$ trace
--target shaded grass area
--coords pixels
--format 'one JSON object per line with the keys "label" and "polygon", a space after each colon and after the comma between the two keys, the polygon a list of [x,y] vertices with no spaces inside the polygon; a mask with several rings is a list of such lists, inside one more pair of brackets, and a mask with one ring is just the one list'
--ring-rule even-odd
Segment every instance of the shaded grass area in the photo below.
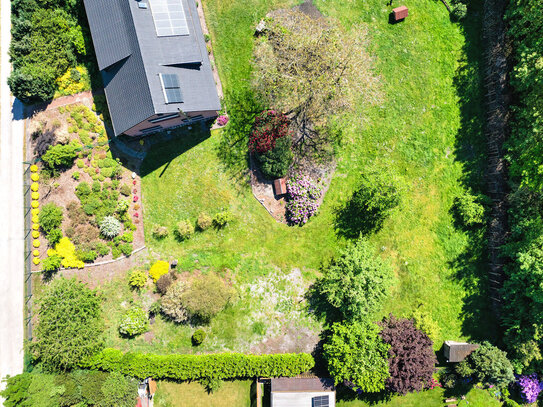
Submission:
{"label": "shaded grass area", "polygon": [[[182,148],[186,140],[154,147],[145,161],[156,168],[143,177],[145,207],[146,241],[157,253],[178,258],[183,269],[190,270],[206,267],[234,270],[239,282],[249,281],[275,266],[287,271],[295,266],[301,268],[306,278],[313,279],[320,264],[329,260],[345,242],[336,232],[336,214],[346,203],[358,184],[361,174],[374,171],[391,173],[400,180],[404,191],[401,204],[385,223],[381,231],[371,237],[381,254],[393,263],[398,279],[391,298],[383,313],[406,315],[421,304],[439,324],[441,331],[434,348],[439,349],[442,340],[492,337],[494,328],[484,293],[485,271],[483,266],[484,230],[465,230],[456,223],[451,211],[454,198],[469,188],[480,190],[482,182],[483,136],[481,130],[483,120],[480,104],[479,18],[473,12],[463,27],[452,24],[441,2],[409,0],[410,16],[403,24],[388,25],[389,7],[377,0],[363,2],[315,2],[322,12],[335,18],[347,29],[353,25],[366,25],[375,62],[375,71],[380,77],[383,102],[375,107],[360,106],[343,124],[344,139],[338,155],[338,167],[318,215],[302,228],[292,228],[276,223],[253,197],[243,172],[245,156],[238,155],[238,162],[226,167],[217,155],[222,135],[220,131],[189,149]],[[204,5],[219,70],[226,92],[248,91],[253,27],[269,10],[290,4],[279,1],[207,0]],[[225,209],[231,210],[236,220],[226,228],[198,233],[190,240],[179,244],[170,236],[160,242],[149,235],[154,225],[171,227],[182,218],[194,220],[202,210],[212,214]],[[182,155],[164,160],[173,145],[185,151]]]}
{"label": "shaded grass area", "polygon": [[162,381],[158,383],[158,386],[154,401],[156,407],[251,407],[251,380],[243,381],[224,381],[220,389],[210,394],[197,382],[185,383],[179,383]]}

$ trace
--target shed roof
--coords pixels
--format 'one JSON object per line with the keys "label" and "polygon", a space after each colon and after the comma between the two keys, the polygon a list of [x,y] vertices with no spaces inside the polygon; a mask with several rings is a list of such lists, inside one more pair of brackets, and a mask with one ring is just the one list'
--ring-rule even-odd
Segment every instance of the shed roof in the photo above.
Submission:
{"label": "shed roof", "polygon": [[[203,35],[198,16],[195,0],[178,0],[183,7],[186,16],[189,35],[158,36],[150,7],[141,9],[137,0],[84,0],[85,7],[96,53],[99,68],[102,72],[104,86],[115,134],[120,134],[155,114],[175,113],[181,110],[187,113],[194,112],[220,110],[220,105]],[[166,103],[159,74],[174,74],[178,76],[184,101],[177,103]],[[154,0],[146,0],[152,9]]]}
{"label": "shed roof", "polygon": [[444,346],[444,355],[448,362],[459,362],[465,359],[472,352],[480,346],[477,344],[471,344],[463,342],[445,341]]}
{"label": "shed roof", "polygon": [[335,391],[334,383],[332,379],[328,378],[275,378],[271,380],[271,391],[274,392],[331,392]]}

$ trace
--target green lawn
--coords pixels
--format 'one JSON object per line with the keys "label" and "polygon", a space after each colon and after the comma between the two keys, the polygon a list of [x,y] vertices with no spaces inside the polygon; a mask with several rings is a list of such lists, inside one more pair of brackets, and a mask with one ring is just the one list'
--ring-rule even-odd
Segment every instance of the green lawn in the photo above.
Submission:
{"label": "green lawn", "polygon": [[156,407],[251,407],[251,380],[244,381],[230,381],[224,382],[219,390],[209,395],[202,386],[198,382],[189,383],[159,382],[154,401]]}
{"label": "green lawn", "polygon": [[[249,407],[254,396],[251,392],[251,381],[229,381],[223,382],[222,387],[214,393],[208,394],[198,382],[189,383],[159,382],[155,400],[157,407],[230,407]],[[369,402],[358,400],[351,400],[347,401],[338,399],[336,405],[340,407],[367,407],[372,406],[395,407],[439,407],[447,405],[444,401],[448,397],[443,389],[438,388],[418,393],[411,393],[405,396],[393,396],[391,400],[378,402]],[[467,393],[465,401],[459,398],[458,407],[498,407],[502,404],[486,390],[474,388]]]}
{"label": "green lawn", "polygon": [[[382,1],[370,0],[362,2],[316,1],[323,14],[337,18],[347,29],[352,25],[366,25],[384,98],[382,104],[372,107],[361,106],[344,126],[344,142],[338,155],[338,167],[319,214],[302,228],[292,228],[275,222],[252,196],[250,188],[236,169],[245,165],[226,166],[217,155],[222,133],[204,134],[198,128],[177,141],[154,147],[143,166],[143,186],[147,245],[163,257],[178,257],[184,270],[212,268],[234,274],[239,284],[251,281],[277,267],[286,272],[298,267],[309,281],[314,278],[320,264],[334,255],[345,242],[335,231],[335,213],[348,199],[362,174],[369,171],[388,172],[401,179],[404,189],[402,203],[386,222],[382,230],[370,238],[393,263],[399,280],[383,313],[407,314],[420,303],[440,325],[440,340],[489,337],[494,330],[484,292],[485,269],[478,262],[483,256],[483,231],[466,231],[456,226],[451,211],[454,198],[470,186],[476,191],[480,188],[484,156],[479,69],[478,18],[472,16],[463,28],[450,22],[447,12],[441,3],[424,0],[409,0],[410,16],[403,24],[388,25],[389,8]],[[204,5],[220,74],[227,93],[244,87],[249,75],[253,27],[270,10],[288,3],[279,1],[207,0]],[[172,226],[181,219],[195,219],[202,210],[212,214],[229,208],[236,220],[224,230],[198,233],[189,241],[177,243],[172,236],[162,241],[154,240],[150,233],[154,225]]]}

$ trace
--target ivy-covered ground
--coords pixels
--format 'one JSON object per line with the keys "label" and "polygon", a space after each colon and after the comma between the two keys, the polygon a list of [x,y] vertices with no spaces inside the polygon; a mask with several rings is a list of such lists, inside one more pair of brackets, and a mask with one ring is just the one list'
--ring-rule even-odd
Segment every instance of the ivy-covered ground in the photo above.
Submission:
{"label": "ivy-covered ground", "polygon": [[[490,320],[485,292],[483,241],[484,231],[480,228],[467,230],[458,224],[451,209],[455,198],[468,190],[480,191],[484,159],[479,61],[479,5],[476,1],[464,25],[452,24],[442,3],[414,0],[409,3],[410,16],[404,23],[392,25],[388,22],[389,7],[377,0],[361,2],[315,2],[322,13],[335,18],[347,29],[354,25],[366,25],[369,33],[369,47],[375,59],[375,73],[380,76],[383,103],[372,107],[360,106],[343,125],[344,137],[337,157],[338,165],[329,190],[317,215],[301,228],[278,224],[253,197],[246,176],[246,145],[241,143],[225,146],[222,130],[207,133],[195,128],[181,139],[153,147],[141,169],[145,207],[146,243],[159,255],[178,258],[182,270],[192,272],[209,268],[234,276],[238,286],[278,271],[286,275],[298,268],[307,283],[314,280],[321,264],[326,262],[347,242],[338,226],[337,215],[357,186],[362,175],[373,171],[390,174],[400,179],[403,192],[401,204],[386,221],[381,231],[370,237],[385,258],[392,262],[398,279],[383,313],[407,315],[416,307],[422,307],[438,323],[440,330],[434,347],[439,350],[443,340],[487,338],[493,334],[495,324]],[[203,3],[228,107],[229,95],[247,92],[254,27],[269,10],[293,5],[283,1],[208,0]],[[162,240],[154,239],[151,232],[156,225],[171,228],[181,219],[195,220],[202,211],[211,215],[228,209],[235,219],[226,228],[198,233],[180,244],[172,235]],[[241,314],[232,314],[229,322],[236,327],[230,344],[243,343],[248,336],[239,333],[248,328],[241,322]],[[210,340],[221,342],[232,333],[232,328],[215,331]]]}

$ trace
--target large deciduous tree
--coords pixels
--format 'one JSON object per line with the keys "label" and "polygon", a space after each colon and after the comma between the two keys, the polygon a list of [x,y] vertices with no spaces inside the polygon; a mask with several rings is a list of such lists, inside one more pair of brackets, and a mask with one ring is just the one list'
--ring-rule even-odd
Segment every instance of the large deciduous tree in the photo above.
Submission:
{"label": "large deciduous tree", "polygon": [[331,334],[323,347],[324,357],[327,362],[329,372],[336,384],[343,383],[357,390],[365,392],[378,392],[385,389],[385,380],[389,377],[387,355],[389,345],[384,343],[378,334],[379,329],[376,324],[365,322],[347,323],[334,323],[331,329]]}
{"label": "large deciduous tree", "polygon": [[271,108],[284,112],[292,121],[298,132],[298,143],[312,139],[314,145],[319,131],[326,128],[330,116],[354,108],[356,104],[371,103],[378,100],[377,80],[371,71],[372,61],[366,50],[366,31],[360,25],[348,32],[341,29],[336,21],[323,18],[313,18],[299,11],[291,10],[276,10],[268,15],[265,28],[254,49],[253,69],[253,86],[260,100]]}
{"label": "large deciduous tree", "polygon": [[103,346],[103,322],[99,296],[84,284],[73,279],[60,278],[55,280],[46,288],[37,303],[38,307],[38,323],[34,332],[34,340],[32,344],[32,349],[47,369],[54,371],[64,371],[77,367],[79,362],[101,350]]}
{"label": "large deciduous tree", "polygon": [[384,319],[380,324],[382,328],[380,335],[384,342],[390,345],[388,352],[388,360],[390,376],[386,381],[386,386],[387,390],[404,395],[413,391],[420,391],[430,382],[435,371],[436,358],[432,348],[432,343],[427,334],[416,328],[413,320],[407,319],[397,319],[391,314],[388,318]]}
{"label": "large deciduous tree", "polygon": [[354,243],[351,243],[343,250],[338,258],[334,259],[328,267],[323,270],[323,277],[319,279],[315,285],[315,290],[334,308],[347,320],[360,320],[365,319],[370,315],[379,310],[383,302],[387,297],[393,281],[393,273],[389,264],[376,255],[374,247],[365,239],[360,239]]}

